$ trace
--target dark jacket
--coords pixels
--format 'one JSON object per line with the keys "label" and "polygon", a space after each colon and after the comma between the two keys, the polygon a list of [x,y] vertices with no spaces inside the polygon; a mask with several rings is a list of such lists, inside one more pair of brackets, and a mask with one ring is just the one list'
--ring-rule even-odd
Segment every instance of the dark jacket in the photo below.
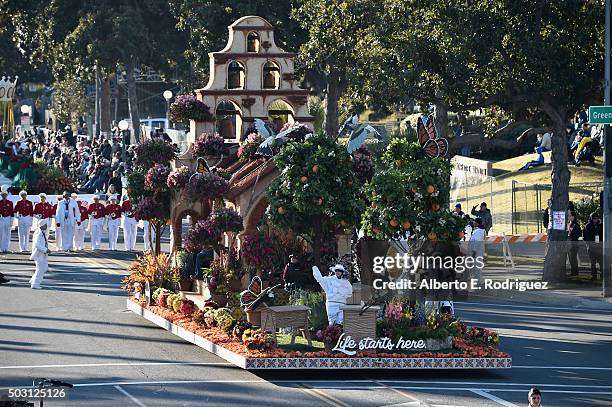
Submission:
{"label": "dark jacket", "polygon": [[283,281],[287,284],[294,284],[298,288],[302,288],[305,280],[305,276],[299,263],[288,263],[285,267],[283,274]]}
{"label": "dark jacket", "polygon": [[595,237],[598,236],[600,241],[602,240],[603,232],[603,225],[600,223],[599,225],[595,225],[592,220],[591,218],[588,223],[586,225],[583,234],[583,240],[586,241],[595,241]]}
{"label": "dark jacket", "polygon": [[476,207],[474,207],[471,212],[471,214],[477,217],[482,219],[483,223],[483,226],[486,232],[488,233],[492,226],[492,217],[491,212],[488,208],[484,210],[476,210]]}
{"label": "dark jacket", "polygon": [[582,235],[582,230],[578,222],[571,222],[569,225],[568,236],[571,241],[578,241],[579,239]]}

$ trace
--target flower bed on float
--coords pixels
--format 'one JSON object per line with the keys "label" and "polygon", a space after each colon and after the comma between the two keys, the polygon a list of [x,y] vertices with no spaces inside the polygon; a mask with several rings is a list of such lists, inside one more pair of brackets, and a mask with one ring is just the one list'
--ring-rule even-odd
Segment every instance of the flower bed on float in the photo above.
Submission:
{"label": "flower bed on float", "polygon": [[[509,355],[498,350],[495,344],[489,345],[485,343],[487,336],[498,338],[496,333],[480,328],[469,328],[453,339],[453,348],[446,351],[389,352],[385,351],[358,351],[354,356],[339,352],[327,352],[321,349],[316,342],[311,351],[300,351],[290,350],[288,345],[281,345],[274,349],[268,334],[240,319],[236,319],[229,309],[221,308],[214,309],[214,303],[200,311],[193,303],[176,294],[165,291],[161,293],[156,290],[152,296],[164,306],[151,304],[147,306],[145,300],[131,297],[127,301],[129,309],[184,339],[218,355],[240,367],[250,369],[289,368],[466,368],[510,368],[512,363]],[[184,314],[181,310],[192,313]]]}

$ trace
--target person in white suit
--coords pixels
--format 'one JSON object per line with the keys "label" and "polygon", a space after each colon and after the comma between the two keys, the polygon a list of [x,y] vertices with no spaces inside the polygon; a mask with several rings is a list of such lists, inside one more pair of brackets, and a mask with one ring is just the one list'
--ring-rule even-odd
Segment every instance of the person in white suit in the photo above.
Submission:
{"label": "person in white suit", "polygon": [[38,226],[33,236],[33,244],[30,259],[35,262],[35,272],[29,282],[32,289],[41,289],[41,283],[45,274],[48,269],[48,255],[50,252],[47,239],[45,232],[48,227],[48,220],[42,219],[37,222]]}
{"label": "person in white suit", "polygon": [[[485,251],[486,232],[482,218],[476,218],[474,222],[474,229],[471,235],[468,245],[468,255],[475,259],[479,257],[484,259]],[[482,278],[482,262],[474,262],[474,266],[470,268],[470,278],[477,280],[477,285],[480,286]]]}
{"label": "person in white suit", "polygon": [[343,313],[341,306],[346,304],[348,298],[352,296],[353,290],[351,283],[348,280],[348,274],[345,268],[341,264],[337,264],[329,269],[334,275],[323,277],[317,265],[312,267],[313,272],[313,276],[323,289],[326,295],[326,309],[328,317],[328,321],[330,325],[343,323]]}
{"label": "person in white suit", "polygon": [[80,221],[80,211],[76,201],[70,198],[69,192],[63,192],[63,199],[57,203],[56,220],[56,226],[61,227],[62,245],[62,250],[67,252],[73,250],[74,229],[76,225],[76,223]]}
{"label": "person in white suit", "polygon": [[12,201],[8,199],[8,186],[2,185],[0,192],[0,252],[5,253],[9,251],[11,238],[11,229],[13,221],[13,215],[14,207]]}
{"label": "person in white suit", "polygon": [[[61,228],[58,223],[59,222],[55,221],[55,243],[57,248],[57,252],[62,251],[62,237]],[[53,217],[56,218],[55,214],[56,214],[58,206],[58,203],[62,200],[62,196],[58,194],[54,208],[55,208]]]}
{"label": "person in white suit", "polygon": [[83,202],[79,199],[77,193],[72,193],[71,198],[76,201],[79,209],[79,215],[80,213],[79,221],[77,221],[74,231],[74,248],[78,251],[83,251],[84,247],[85,232],[87,228],[89,216],[88,215],[87,207],[83,205]]}
{"label": "person in white suit", "polygon": [[138,223],[134,216],[133,209],[130,201],[128,195],[123,195],[123,200],[121,205],[122,209],[122,225],[124,237],[124,243],[125,251],[134,251],[135,247],[137,230]]}

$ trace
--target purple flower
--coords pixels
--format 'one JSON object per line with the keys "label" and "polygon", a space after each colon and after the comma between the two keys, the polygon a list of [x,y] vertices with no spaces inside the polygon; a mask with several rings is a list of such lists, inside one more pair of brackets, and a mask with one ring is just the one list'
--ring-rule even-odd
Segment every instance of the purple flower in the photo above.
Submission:
{"label": "purple flower", "polygon": [[156,164],[162,164],[168,166],[172,160],[174,160],[176,153],[175,149],[171,144],[160,139],[152,139],[137,145],[135,152],[136,156],[135,160],[135,164],[145,169],[153,167]]}
{"label": "purple flower", "polygon": [[193,144],[192,148],[192,152],[193,158],[204,156],[213,156],[226,155],[228,151],[223,138],[218,134],[210,135],[207,133],[203,133]]}
{"label": "purple flower", "polygon": [[167,180],[167,186],[171,189],[180,189],[184,188],[187,184],[190,178],[195,172],[187,166],[181,166],[181,167],[170,173]]}
{"label": "purple flower", "polygon": [[186,251],[191,252],[197,252],[208,246],[217,244],[222,232],[218,229],[210,219],[207,219],[196,222],[189,230],[185,238],[183,246]]}
{"label": "purple flower", "polygon": [[135,206],[133,211],[136,219],[141,220],[165,219],[167,215],[164,205],[160,205],[154,197],[142,197]]}
{"label": "purple flower", "polygon": [[148,170],[145,176],[144,182],[145,188],[152,191],[155,190],[164,190],[167,188],[168,178],[170,174],[170,170],[169,167],[160,164],[156,164]]}
{"label": "purple flower", "polygon": [[210,108],[204,103],[192,95],[178,95],[170,107],[170,116],[172,122],[180,122],[185,123],[190,120],[201,121],[210,121],[214,118],[210,112]]}
{"label": "purple flower", "polygon": [[228,181],[214,173],[208,173],[200,174],[198,173],[191,177],[189,181],[186,185],[183,191],[183,196],[191,201],[195,201],[220,197],[228,191],[229,185]]}
{"label": "purple flower", "polygon": [[210,217],[211,221],[212,221],[215,228],[224,232],[232,232],[237,233],[243,230],[243,219],[234,209],[226,208],[220,208],[214,210]]}

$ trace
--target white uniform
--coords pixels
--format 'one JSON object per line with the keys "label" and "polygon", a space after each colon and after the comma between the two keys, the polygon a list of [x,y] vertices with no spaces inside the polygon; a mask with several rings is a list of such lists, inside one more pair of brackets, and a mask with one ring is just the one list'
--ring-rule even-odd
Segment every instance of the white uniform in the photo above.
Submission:
{"label": "white uniform", "polygon": [[[95,214],[90,214],[90,218],[89,225],[90,229],[92,250],[99,250],[101,242],[103,228],[105,217],[96,218]],[[104,209],[102,206],[102,212]]]}
{"label": "white uniform", "polygon": [[317,265],[312,267],[314,278],[322,287],[326,295],[326,308],[329,324],[343,324],[343,312],[340,307],[346,304],[348,298],[352,296],[353,289],[349,281],[343,278],[339,279],[335,276],[329,276],[323,277]]}
{"label": "white uniform", "polygon": [[150,226],[149,221],[143,220],[143,230],[144,250],[145,252],[151,250],[150,231]]}
{"label": "white uniform", "polygon": [[109,246],[109,250],[116,250],[116,243],[117,245],[119,227],[122,219],[118,218],[113,219],[109,216],[107,216]]}
{"label": "white uniform", "polygon": [[72,199],[67,200],[63,199],[57,203],[56,219],[56,223],[60,225],[61,229],[62,243],[62,250],[67,251],[73,249],[74,229],[77,223],[80,219],[80,212],[76,201]]}
{"label": "white uniform", "polygon": [[80,220],[80,226],[78,221],[75,226],[74,233],[74,246],[76,250],[84,250],[84,244],[85,232],[87,228],[88,220],[87,218]]}
{"label": "white uniform", "polygon": [[30,232],[32,225],[33,221],[33,217],[28,215],[29,216],[23,216],[20,212],[17,220],[18,232],[19,244],[19,248],[20,252],[24,252],[28,251]]}
{"label": "white uniform", "polygon": [[33,245],[30,260],[34,260],[36,267],[35,272],[29,282],[32,288],[39,288],[44,276],[44,275],[48,269],[48,242],[44,233],[39,229],[37,229],[34,234],[33,239]]}
{"label": "white uniform", "polygon": [[135,250],[136,238],[138,222],[136,220],[133,216],[126,216],[126,214],[123,214],[122,221],[122,225],[124,237],[124,246],[126,251],[131,251]]}

